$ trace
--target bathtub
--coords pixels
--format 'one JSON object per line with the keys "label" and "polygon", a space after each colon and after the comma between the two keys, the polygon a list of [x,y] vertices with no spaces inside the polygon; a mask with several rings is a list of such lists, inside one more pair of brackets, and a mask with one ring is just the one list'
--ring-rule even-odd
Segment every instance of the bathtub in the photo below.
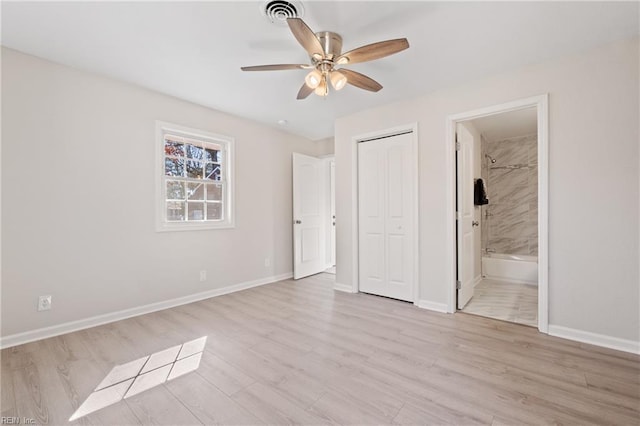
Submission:
{"label": "bathtub", "polygon": [[536,256],[524,255],[516,255],[493,253],[486,253],[482,258],[482,273],[485,278],[510,281],[516,283],[522,283],[534,285],[538,284],[538,260]]}

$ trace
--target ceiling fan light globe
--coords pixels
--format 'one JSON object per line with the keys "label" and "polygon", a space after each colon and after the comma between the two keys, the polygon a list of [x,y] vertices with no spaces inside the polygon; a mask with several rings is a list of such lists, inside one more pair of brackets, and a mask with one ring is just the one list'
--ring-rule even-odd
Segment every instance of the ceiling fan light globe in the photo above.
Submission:
{"label": "ceiling fan light globe", "polygon": [[330,75],[330,80],[333,87],[336,91],[343,89],[347,82],[347,77],[343,74],[338,71],[332,71]]}
{"label": "ceiling fan light globe", "polygon": [[325,79],[322,79],[321,83],[315,89],[315,94],[319,96],[324,97],[328,95],[328,88],[327,83]]}
{"label": "ceiling fan light globe", "polygon": [[319,86],[322,80],[322,76],[320,72],[314,69],[305,77],[305,82],[309,88],[315,89]]}

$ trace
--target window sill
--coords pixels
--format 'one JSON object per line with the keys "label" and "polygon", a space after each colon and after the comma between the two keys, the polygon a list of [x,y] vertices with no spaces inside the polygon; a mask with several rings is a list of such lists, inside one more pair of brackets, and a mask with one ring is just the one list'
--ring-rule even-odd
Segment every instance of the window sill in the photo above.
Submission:
{"label": "window sill", "polygon": [[194,223],[184,222],[168,223],[165,222],[156,224],[156,232],[169,232],[192,231],[214,230],[221,229],[230,229],[235,228],[235,224],[230,222],[212,223]]}

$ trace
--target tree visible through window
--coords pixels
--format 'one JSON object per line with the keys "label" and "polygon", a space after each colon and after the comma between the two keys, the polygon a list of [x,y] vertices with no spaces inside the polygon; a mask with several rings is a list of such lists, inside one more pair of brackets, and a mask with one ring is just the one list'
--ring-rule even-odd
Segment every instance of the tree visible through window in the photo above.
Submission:
{"label": "tree visible through window", "polygon": [[163,224],[175,224],[170,228],[177,229],[175,225],[182,223],[213,225],[208,227],[223,227],[219,225],[232,225],[230,203],[229,161],[232,141],[227,138],[210,136],[204,133],[200,134],[181,131],[174,126],[162,126],[160,134],[162,139],[163,151],[162,159],[164,168],[162,183],[163,213]]}

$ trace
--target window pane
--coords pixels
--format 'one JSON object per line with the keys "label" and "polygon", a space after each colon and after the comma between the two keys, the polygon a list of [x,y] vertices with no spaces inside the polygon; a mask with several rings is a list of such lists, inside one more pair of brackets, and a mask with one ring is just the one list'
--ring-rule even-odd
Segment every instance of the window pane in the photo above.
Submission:
{"label": "window pane", "polygon": [[184,160],[176,159],[165,158],[165,176],[184,176]]}
{"label": "window pane", "polygon": [[220,181],[221,179],[221,170],[220,165],[209,163],[207,163],[205,167],[205,178],[207,179]]}
{"label": "window pane", "polygon": [[221,149],[209,148],[205,148],[205,156],[204,160],[206,161],[213,162],[218,162],[218,163],[222,161],[222,151],[219,150]]}
{"label": "window pane", "polygon": [[217,201],[222,200],[222,185],[214,184],[207,184],[206,187],[207,187],[206,192],[207,190],[207,200],[215,200]]}
{"label": "window pane", "polygon": [[187,191],[188,199],[191,200],[204,200],[204,184],[198,183],[187,183]]}
{"label": "window pane", "polygon": [[183,200],[185,197],[184,184],[179,181],[174,181],[168,180],[166,188],[166,198],[174,200]]}
{"label": "window pane", "polygon": [[186,176],[190,178],[194,178],[201,179],[203,176],[203,163],[198,161],[188,160],[186,166],[186,172],[187,172]]}
{"label": "window pane", "polygon": [[222,204],[220,203],[207,203],[207,220],[222,220]]}
{"label": "window pane", "polygon": [[185,202],[167,202],[167,221],[184,221],[185,215]]}
{"label": "window pane", "polygon": [[202,202],[188,202],[188,219],[191,220],[203,220],[204,218],[204,203]]}
{"label": "window pane", "polygon": [[165,139],[165,155],[172,156],[184,156],[184,144],[182,143],[176,142],[169,139]]}
{"label": "window pane", "polygon": [[204,152],[203,148],[196,146],[188,144],[186,146],[187,157],[189,158],[200,159],[198,160],[203,159]]}

